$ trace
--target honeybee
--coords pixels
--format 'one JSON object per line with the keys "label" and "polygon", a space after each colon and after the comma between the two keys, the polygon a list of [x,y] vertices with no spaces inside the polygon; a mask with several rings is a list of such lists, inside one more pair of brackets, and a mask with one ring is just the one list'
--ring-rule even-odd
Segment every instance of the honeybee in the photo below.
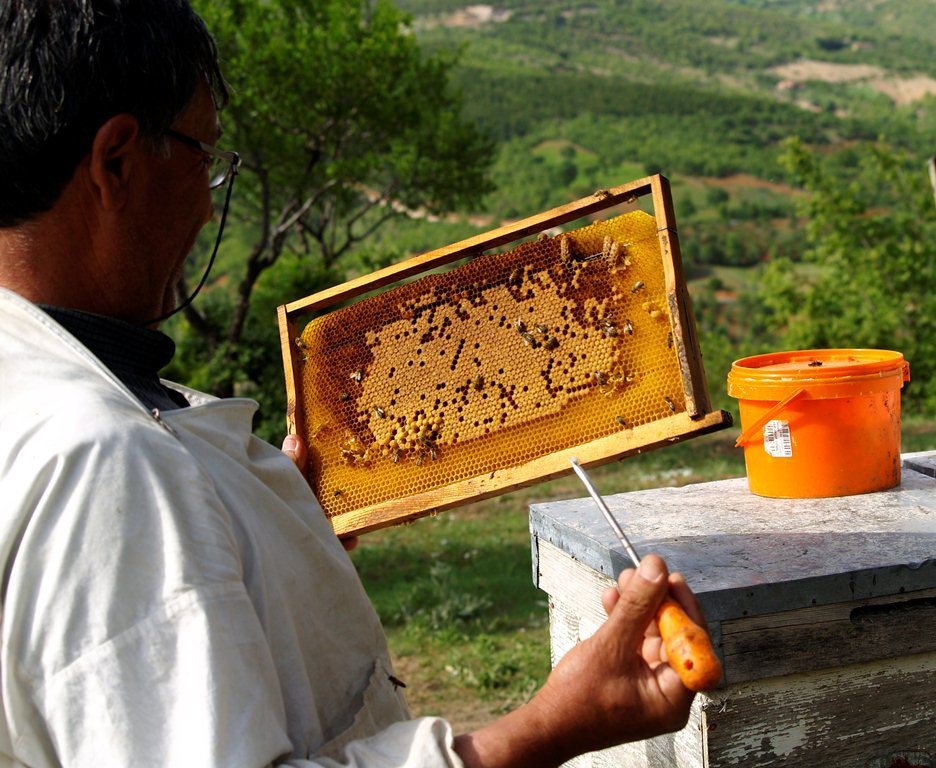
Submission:
{"label": "honeybee", "polygon": [[564,263],[568,263],[572,259],[571,245],[568,237],[560,237],[560,258]]}
{"label": "honeybee", "polygon": [[386,419],[386,413],[383,408],[379,406],[375,406],[373,410],[376,416],[381,419]]}
{"label": "honeybee", "polygon": [[634,328],[630,320],[626,319],[623,329],[624,333],[631,336],[634,335]]}
{"label": "honeybee", "polygon": [[623,203],[630,205],[636,203],[639,197],[635,194],[631,193],[624,198]]}
{"label": "honeybee", "polygon": [[339,497],[342,495],[343,491],[340,489],[335,489],[333,493],[334,497]]}
{"label": "honeybee", "polygon": [[665,396],[665,400],[668,407],[671,412],[676,413],[676,404],[669,396]]}
{"label": "honeybee", "polygon": [[672,349],[674,345],[674,337],[672,331],[669,331],[667,337],[667,348]]}
{"label": "honeybee", "polygon": [[601,386],[606,386],[608,382],[608,376],[606,372],[602,371],[595,371],[593,375],[597,383]]}
{"label": "honeybee", "polygon": [[615,417],[615,420],[620,426],[625,427],[627,426],[627,423],[623,416],[619,415]]}
{"label": "honeybee", "polygon": [[338,397],[339,401],[343,402],[347,402],[350,398],[350,394],[347,392],[341,392]]}
{"label": "honeybee", "polygon": [[350,379],[358,383],[362,382],[363,376],[363,369],[356,369],[349,375]]}
{"label": "honeybee", "polygon": [[477,391],[481,391],[484,386],[484,378],[482,375],[478,374],[474,379],[472,383],[473,388]]}
{"label": "honeybee", "polygon": [[548,336],[549,330],[547,326],[537,323],[534,327],[540,334],[544,336]]}
{"label": "honeybee", "polygon": [[543,241],[548,240],[552,237],[546,232],[540,232],[537,236],[537,241]]}
{"label": "honeybee", "polygon": [[643,281],[638,280],[631,289],[631,293],[636,293],[645,287],[645,285]]}
{"label": "honeybee", "polygon": [[600,199],[604,199],[612,195],[608,189],[601,188],[596,190],[593,194],[596,197]]}
{"label": "honeybee", "polygon": [[508,285],[516,285],[518,286],[522,284],[523,272],[522,268],[518,267],[513,270],[510,274],[507,281]]}
{"label": "honeybee", "polygon": [[521,332],[521,337],[526,344],[531,347],[535,347],[536,343],[535,337],[531,334],[527,332]]}
{"label": "honeybee", "polygon": [[544,341],[544,346],[549,350],[553,350],[559,347],[559,342],[557,338],[553,337],[549,337]]}
{"label": "honeybee", "polygon": [[527,330],[525,323],[518,317],[513,324],[517,331],[522,334]]}

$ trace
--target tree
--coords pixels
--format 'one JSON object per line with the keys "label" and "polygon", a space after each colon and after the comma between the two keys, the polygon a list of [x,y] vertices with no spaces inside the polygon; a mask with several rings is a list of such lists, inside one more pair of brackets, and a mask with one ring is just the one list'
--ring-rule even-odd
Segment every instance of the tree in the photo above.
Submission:
{"label": "tree", "polygon": [[810,194],[801,205],[807,224],[805,260],[815,265],[805,269],[784,256],[773,260],[766,271],[759,296],[784,344],[794,348],[827,347],[864,347],[896,349],[911,362],[913,381],[909,396],[927,410],[936,409],[936,215],[923,161],[900,154],[882,145],[865,145],[857,155],[859,164],[846,175],[834,156],[825,159],[811,153],[800,142],[791,142],[785,156],[785,164]]}
{"label": "tree", "polygon": [[[447,88],[453,58],[447,54],[425,55],[407,28],[408,20],[388,2],[361,0],[196,0],[195,4],[218,41],[224,71],[233,88],[232,102],[222,114],[223,146],[238,150],[243,160],[230,215],[239,236],[247,241],[244,263],[224,276],[234,286],[231,295],[202,300],[185,312],[191,329],[181,329],[189,357],[208,365],[211,390],[229,396],[238,384],[259,375],[248,325],[258,282],[287,253],[315,263],[308,268],[322,280],[342,277],[336,265],[392,217],[413,211],[438,213],[473,204],[491,188],[487,177],[494,146],[475,126],[460,119],[460,99]],[[280,303],[299,297],[283,292]]]}

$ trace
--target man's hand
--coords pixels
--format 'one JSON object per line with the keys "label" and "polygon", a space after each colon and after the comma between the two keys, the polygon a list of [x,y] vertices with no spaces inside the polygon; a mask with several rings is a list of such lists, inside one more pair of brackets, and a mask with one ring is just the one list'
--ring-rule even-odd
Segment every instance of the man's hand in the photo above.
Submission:
{"label": "man's hand", "polygon": [[639,571],[629,570],[620,573],[617,589],[608,589],[601,600],[609,618],[595,634],[572,648],[554,669],[543,688],[524,706],[489,726],[456,739],[455,748],[468,768],[503,768],[523,765],[556,766],[579,754],[680,729],[686,724],[694,694],[683,686],[676,672],[665,663],[665,652],[653,619],[656,611],[667,592],[683,606],[692,619],[704,626],[704,619],[698,604],[681,575],[669,576],[664,561],[655,555],[644,556]]}
{"label": "man's hand", "polygon": [[[307,450],[305,444],[298,435],[287,435],[284,440],[282,446],[282,452],[290,458],[304,475],[307,458]],[[346,551],[351,551],[359,544],[359,537],[349,537],[341,539],[341,542]]]}

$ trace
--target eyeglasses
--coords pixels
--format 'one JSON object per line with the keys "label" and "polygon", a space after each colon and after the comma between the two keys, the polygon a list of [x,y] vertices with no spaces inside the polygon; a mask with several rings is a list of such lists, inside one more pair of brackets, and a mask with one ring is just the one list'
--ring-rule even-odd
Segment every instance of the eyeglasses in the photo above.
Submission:
{"label": "eyeglasses", "polygon": [[236,152],[220,150],[210,145],[171,129],[165,129],[163,134],[176,140],[185,145],[205,153],[210,157],[209,176],[209,189],[216,189],[224,185],[232,176],[236,175],[240,160],[240,156]]}

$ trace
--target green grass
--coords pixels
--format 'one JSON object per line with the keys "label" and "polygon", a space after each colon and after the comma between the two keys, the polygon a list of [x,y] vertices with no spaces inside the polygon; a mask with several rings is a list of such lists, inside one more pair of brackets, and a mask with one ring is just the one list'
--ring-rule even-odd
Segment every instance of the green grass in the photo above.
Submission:
{"label": "green grass", "polygon": [[[400,677],[408,684],[407,695],[415,715],[439,714],[451,719],[457,731],[473,728],[522,703],[543,683],[550,669],[547,597],[532,584],[528,505],[542,501],[585,496],[576,478],[566,477],[405,525],[367,534],[352,555],[367,589],[385,625]],[[600,490],[608,494],[742,476],[744,471],[742,452],[732,446],[739,430],[734,428],[598,468],[591,473]],[[936,422],[908,416],[904,418],[903,450],[908,452],[936,448]]]}

